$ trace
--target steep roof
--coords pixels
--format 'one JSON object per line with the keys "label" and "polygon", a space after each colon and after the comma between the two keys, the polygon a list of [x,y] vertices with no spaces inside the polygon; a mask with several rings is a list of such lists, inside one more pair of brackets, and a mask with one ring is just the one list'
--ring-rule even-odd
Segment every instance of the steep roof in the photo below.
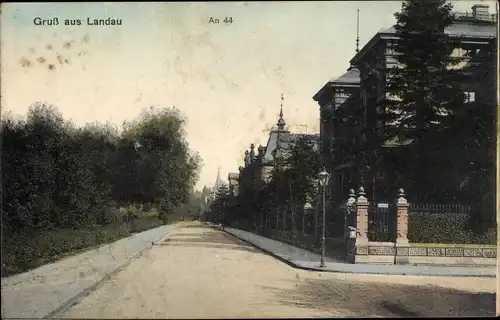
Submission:
{"label": "steep roof", "polygon": [[298,134],[287,132],[271,132],[268,142],[266,152],[263,159],[263,164],[272,164],[275,158],[279,158],[283,156],[283,152],[290,149],[300,138],[304,138],[312,142],[314,150],[319,150],[320,139],[319,134]]}
{"label": "steep roof", "polygon": [[339,77],[330,79],[313,97],[314,100],[317,101],[319,100],[322,94],[326,92],[328,88],[335,87],[355,87],[359,86],[360,82],[360,74],[359,70],[355,67],[350,67],[344,74]]}
{"label": "steep roof", "polygon": [[225,184],[220,177],[220,168],[218,168],[218,170],[216,180],[214,185],[213,190],[218,190],[218,188]]}
{"label": "steep roof", "polygon": [[359,84],[360,82],[360,73],[358,69],[354,67],[347,69],[347,71],[343,75],[337,78],[332,78],[329,82],[329,83],[342,85],[343,84]]}

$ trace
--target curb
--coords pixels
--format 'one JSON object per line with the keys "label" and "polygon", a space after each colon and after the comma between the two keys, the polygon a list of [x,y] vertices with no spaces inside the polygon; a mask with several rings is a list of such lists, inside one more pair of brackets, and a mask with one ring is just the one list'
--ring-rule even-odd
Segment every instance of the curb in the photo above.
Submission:
{"label": "curb", "polygon": [[129,265],[132,261],[141,256],[144,252],[152,247],[154,243],[161,239],[167,238],[174,230],[181,226],[178,222],[166,235],[163,235],[150,243],[123,263],[115,268],[114,270],[106,274],[100,279],[93,284],[82,290],[81,292],[69,299],[58,307],[41,318],[43,319],[54,318],[58,314],[68,309],[80,300],[80,299],[94,291],[110,278],[115,275]]}
{"label": "curb", "polygon": [[244,242],[249,244],[273,257],[282,262],[294,268],[308,271],[350,274],[380,275],[405,276],[417,276],[440,277],[477,277],[492,278],[496,278],[496,274],[485,274],[481,275],[463,274],[424,274],[388,272],[364,272],[344,270],[339,270],[323,269],[319,267],[305,267],[295,263],[274,253],[236,235],[232,233],[217,226],[210,226],[213,228],[219,230],[228,234]]}
{"label": "curb", "polygon": [[351,272],[335,271],[319,269],[307,267],[302,266],[295,263],[272,252],[257,245],[232,233],[217,226],[210,226],[213,228],[226,233],[227,234],[256,248],[261,251],[267,254],[288,265],[294,268],[309,271],[329,272],[338,273],[353,273]]}

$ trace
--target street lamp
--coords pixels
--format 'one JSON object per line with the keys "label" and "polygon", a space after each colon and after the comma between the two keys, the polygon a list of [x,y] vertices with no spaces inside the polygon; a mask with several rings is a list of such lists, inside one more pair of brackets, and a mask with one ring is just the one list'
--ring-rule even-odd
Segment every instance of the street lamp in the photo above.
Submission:
{"label": "street lamp", "polygon": [[226,203],[226,199],[221,200],[223,201],[222,203],[223,207],[222,214],[222,230],[224,230],[225,221],[225,217]]}
{"label": "street lamp", "polygon": [[325,248],[326,220],[326,187],[328,184],[329,176],[330,176],[328,172],[327,173],[325,169],[323,169],[323,171],[319,173],[318,178],[319,176],[319,182],[323,190],[323,218],[322,229],[321,250],[321,258],[320,267],[325,267]]}
{"label": "street lamp", "polygon": [[308,202],[307,201],[304,205],[303,209],[304,211],[302,218],[302,234],[305,235],[305,217],[307,214],[309,212],[307,211],[312,209],[312,205]]}

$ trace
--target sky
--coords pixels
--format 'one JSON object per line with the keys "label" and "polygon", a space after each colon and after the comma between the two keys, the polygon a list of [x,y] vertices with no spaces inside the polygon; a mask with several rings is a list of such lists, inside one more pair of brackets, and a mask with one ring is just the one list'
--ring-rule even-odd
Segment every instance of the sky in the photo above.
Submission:
{"label": "sky", "polygon": [[[3,3],[1,9],[1,113],[10,112],[17,117],[24,117],[30,105],[38,101],[55,105],[65,117],[80,125],[90,122],[108,122],[118,125],[139,115],[142,109],[152,106],[178,108],[187,118],[186,132],[189,146],[203,157],[203,166],[197,188],[214,184],[219,166],[222,179],[226,180],[228,172],[236,172],[243,163],[244,152],[251,143],[266,145],[269,127],[277,123],[282,93],[284,117],[292,132],[318,132],[319,107],[312,97],[329,79],[341,76],[349,66],[349,60],[354,56],[356,40],[356,11],[360,10],[360,49],[376,32],[395,24],[393,14],[401,8],[401,1],[345,1],[311,2],[292,2],[97,3]],[[452,1],[456,11],[470,11],[473,5],[479,3],[490,4],[490,14],[495,12],[495,1]],[[88,20],[108,18],[121,19],[123,25],[107,26],[86,25]],[[45,20],[58,19],[59,25],[34,25],[37,17]],[[64,19],[82,21],[82,25],[64,26]],[[232,23],[222,23],[226,17],[232,18]],[[210,23],[210,18],[219,19],[220,23]]]}

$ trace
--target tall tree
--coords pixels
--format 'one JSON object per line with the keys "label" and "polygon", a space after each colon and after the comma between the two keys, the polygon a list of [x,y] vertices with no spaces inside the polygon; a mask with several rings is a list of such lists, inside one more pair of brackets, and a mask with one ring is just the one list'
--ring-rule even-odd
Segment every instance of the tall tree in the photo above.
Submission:
{"label": "tall tree", "polygon": [[463,61],[463,58],[452,56],[453,51],[460,46],[460,42],[451,39],[446,35],[445,29],[453,23],[452,4],[445,0],[408,0],[403,2],[402,11],[395,14],[397,21],[395,27],[397,40],[394,48],[398,65],[387,70],[386,81],[388,97],[385,102],[387,123],[393,124],[387,127],[387,136],[398,135],[401,140],[411,140],[414,147],[415,154],[412,158],[412,172],[411,183],[414,187],[413,191],[417,197],[424,197],[427,188],[433,183],[429,180],[434,174],[426,174],[426,170],[436,169],[436,160],[433,155],[442,156],[442,153],[431,152],[436,149],[436,135],[448,126],[454,112],[464,104],[464,95],[459,85],[460,70],[452,67]]}
{"label": "tall tree", "polygon": [[309,136],[300,136],[292,146],[284,159],[283,163],[285,166],[285,175],[289,181],[285,188],[290,189],[287,193],[289,195],[291,191],[291,197],[296,204],[303,204],[306,200],[306,198],[310,197],[314,198],[316,190],[317,178],[318,173],[321,171],[321,163],[318,150],[315,150],[314,143]]}

